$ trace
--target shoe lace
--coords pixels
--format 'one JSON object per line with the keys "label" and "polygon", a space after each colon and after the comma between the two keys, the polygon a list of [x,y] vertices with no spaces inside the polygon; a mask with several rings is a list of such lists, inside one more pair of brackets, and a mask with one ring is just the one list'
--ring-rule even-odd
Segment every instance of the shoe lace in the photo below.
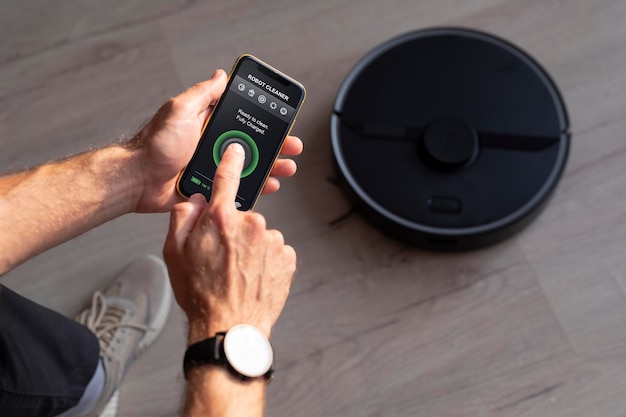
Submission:
{"label": "shoe lace", "polygon": [[97,291],[93,293],[91,306],[76,316],[76,321],[84,325],[88,328],[95,334],[99,341],[100,350],[102,355],[109,355],[109,349],[115,338],[118,329],[127,328],[145,332],[149,330],[148,326],[137,323],[130,323],[122,321],[128,310],[120,306],[109,304],[103,293]]}

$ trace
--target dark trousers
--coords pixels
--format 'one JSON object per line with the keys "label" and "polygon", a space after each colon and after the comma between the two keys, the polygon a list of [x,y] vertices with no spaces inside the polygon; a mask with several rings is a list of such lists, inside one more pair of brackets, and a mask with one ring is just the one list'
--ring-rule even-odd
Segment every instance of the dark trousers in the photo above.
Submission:
{"label": "dark trousers", "polygon": [[37,304],[0,285],[0,417],[43,417],[54,416],[76,405],[94,374],[99,360],[99,347],[97,338],[89,329],[51,310]]}

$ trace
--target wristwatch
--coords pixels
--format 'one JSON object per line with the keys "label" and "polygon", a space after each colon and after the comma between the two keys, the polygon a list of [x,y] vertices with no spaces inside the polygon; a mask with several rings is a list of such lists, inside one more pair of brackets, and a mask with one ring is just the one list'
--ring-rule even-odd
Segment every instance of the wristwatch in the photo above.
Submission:
{"label": "wristwatch", "polygon": [[262,378],[267,381],[271,380],[274,371],[273,366],[273,350],[269,341],[262,332],[252,325],[241,324],[233,327],[226,332],[218,332],[215,336],[196,343],[188,347],[184,357],[183,367],[186,380],[191,369],[198,366],[209,365],[217,365],[226,367],[233,375],[242,380],[246,381],[256,378]]}

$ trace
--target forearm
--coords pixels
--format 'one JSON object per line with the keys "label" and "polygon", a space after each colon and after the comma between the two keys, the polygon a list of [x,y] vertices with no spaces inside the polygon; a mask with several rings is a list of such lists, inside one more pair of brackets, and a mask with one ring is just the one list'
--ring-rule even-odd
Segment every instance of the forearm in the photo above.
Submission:
{"label": "forearm", "polygon": [[233,376],[224,368],[209,365],[196,368],[190,372],[183,417],[261,417],[264,411],[265,381],[259,380],[248,382],[240,381]]}
{"label": "forearm", "polygon": [[52,247],[81,234],[94,227],[133,210],[136,204],[139,180],[135,152],[120,146],[112,146],[83,154],[58,162],[46,164],[31,170],[0,178],[0,275],[30,258]]}

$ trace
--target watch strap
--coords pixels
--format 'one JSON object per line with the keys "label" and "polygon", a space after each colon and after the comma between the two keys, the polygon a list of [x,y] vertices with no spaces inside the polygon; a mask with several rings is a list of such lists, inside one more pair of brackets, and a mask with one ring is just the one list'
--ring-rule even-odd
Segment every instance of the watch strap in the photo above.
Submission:
{"label": "watch strap", "polygon": [[[218,332],[215,336],[190,345],[187,349],[184,357],[183,368],[185,379],[188,380],[190,371],[196,367],[206,365],[217,365],[225,367],[236,377],[244,381],[250,381],[252,378],[242,374],[233,368],[229,363],[224,350],[224,338],[227,332]],[[273,364],[268,371],[260,377],[268,382],[272,380],[274,372]]]}
{"label": "watch strap", "polygon": [[190,345],[187,349],[184,358],[183,367],[185,379],[188,379],[189,372],[195,367],[210,364],[225,366],[223,365],[229,365],[224,352],[223,341],[226,332],[218,332],[215,336]]}

